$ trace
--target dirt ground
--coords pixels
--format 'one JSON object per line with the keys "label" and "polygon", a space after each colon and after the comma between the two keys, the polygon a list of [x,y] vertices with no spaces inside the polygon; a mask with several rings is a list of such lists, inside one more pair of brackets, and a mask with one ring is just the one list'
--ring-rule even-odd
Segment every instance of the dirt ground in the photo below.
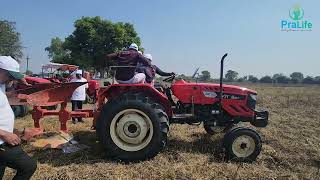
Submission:
{"label": "dirt ground", "polygon": [[[88,145],[89,149],[72,154],[63,154],[61,150],[48,150],[36,149],[27,144],[22,147],[38,161],[38,168],[32,179],[320,179],[320,87],[287,87],[257,86],[252,85],[248,87],[258,91],[258,106],[267,110],[271,113],[270,122],[267,128],[258,129],[263,139],[263,149],[256,162],[252,163],[243,163],[229,162],[224,159],[223,150],[221,146],[223,134],[211,136],[206,134],[202,126],[174,125],[170,126],[169,146],[152,160],[130,164],[124,164],[105,159],[104,153],[95,138],[95,132],[90,130],[91,120],[87,118],[86,122],[74,125],[69,122],[68,126],[73,134],[80,143]],[[57,118],[46,118],[41,122],[46,131],[53,131],[59,128]],[[16,119],[16,128],[32,127],[32,120],[30,114],[24,118]],[[14,173],[11,169],[7,168],[4,179],[11,179]]]}

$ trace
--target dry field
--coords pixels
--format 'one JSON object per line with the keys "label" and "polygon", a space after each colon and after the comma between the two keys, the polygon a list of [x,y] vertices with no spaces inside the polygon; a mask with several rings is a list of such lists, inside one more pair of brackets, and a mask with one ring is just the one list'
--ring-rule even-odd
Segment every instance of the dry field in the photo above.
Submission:
{"label": "dry field", "polygon": [[[230,162],[225,161],[221,144],[222,134],[213,136],[207,135],[202,126],[172,125],[170,131],[169,144],[166,150],[151,160],[139,163],[129,164],[118,163],[104,158],[104,154],[96,140],[94,131],[89,130],[91,123],[89,119],[83,124],[69,124],[71,131],[80,143],[88,145],[90,149],[72,154],[64,154],[59,150],[46,150],[36,149],[27,144],[23,146],[26,151],[38,160],[38,168],[32,179],[320,179],[320,87],[284,87],[256,86],[250,85],[249,88],[258,90],[258,106],[270,110],[270,125],[266,128],[258,129],[263,139],[263,149],[256,162],[250,164]],[[47,131],[52,131],[58,128],[57,118],[45,118],[42,123]],[[32,127],[32,120],[30,116],[16,120],[16,128]],[[8,168],[3,179],[11,179],[14,172]]]}

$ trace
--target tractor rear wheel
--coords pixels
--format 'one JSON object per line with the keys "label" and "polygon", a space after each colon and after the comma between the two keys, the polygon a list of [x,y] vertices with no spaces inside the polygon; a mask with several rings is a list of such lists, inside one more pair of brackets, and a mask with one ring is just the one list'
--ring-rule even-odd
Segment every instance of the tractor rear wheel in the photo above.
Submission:
{"label": "tractor rear wheel", "polygon": [[44,106],[41,108],[48,110],[56,110],[58,106],[59,105],[54,105],[52,106]]}
{"label": "tractor rear wheel", "polygon": [[19,117],[21,113],[21,111],[22,111],[20,106],[18,105],[12,105],[11,107],[15,117]]}
{"label": "tractor rear wheel", "polygon": [[20,111],[21,109],[19,116],[19,117],[23,117],[27,115],[28,113],[28,106],[26,105],[20,105]]}
{"label": "tractor rear wheel", "polygon": [[257,157],[260,153],[262,145],[261,138],[258,133],[254,130],[249,128],[241,127],[236,127],[231,129],[225,134],[224,139],[224,146],[226,150],[226,157],[231,160],[246,162],[250,162],[255,161]]}
{"label": "tractor rear wheel", "polygon": [[162,109],[164,108],[159,104],[151,100],[151,98],[139,93],[134,94],[130,93],[131,94],[125,94],[108,102],[104,107],[97,122],[97,136],[104,147],[106,151],[107,156],[127,162],[132,161],[138,161],[152,158],[158,154],[163,149],[164,149],[167,143],[167,134],[169,130],[168,116]]}

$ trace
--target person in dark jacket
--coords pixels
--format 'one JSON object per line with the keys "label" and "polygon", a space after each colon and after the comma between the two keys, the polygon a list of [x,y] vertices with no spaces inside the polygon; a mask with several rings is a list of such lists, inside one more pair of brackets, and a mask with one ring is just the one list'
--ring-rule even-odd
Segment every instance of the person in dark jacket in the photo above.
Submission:
{"label": "person in dark jacket", "polygon": [[138,46],[134,43],[132,43],[129,47],[129,49],[127,50],[116,53],[114,53],[107,55],[107,59],[111,60],[115,60],[115,63],[119,66],[130,66],[128,67],[117,67],[115,77],[118,83],[124,84],[145,83],[145,80],[146,76],[144,73],[140,73],[136,71],[136,67],[139,63],[145,66],[149,66],[151,65],[149,60],[142,55],[138,50]]}
{"label": "person in dark jacket", "polygon": [[170,73],[162,71],[160,68],[155,65],[153,65],[151,64],[152,60],[152,55],[150,54],[144,54],[144,57],[148,59],[151,65],[150,66],[146,66],[142,65],[138,66],[137,71],[137,72],[141,72],[145,74],[146,76],[146,82],[152,84],[156,74],[160,75],[161,76],[170,76],[175,74],[174,72],[170,72]]}

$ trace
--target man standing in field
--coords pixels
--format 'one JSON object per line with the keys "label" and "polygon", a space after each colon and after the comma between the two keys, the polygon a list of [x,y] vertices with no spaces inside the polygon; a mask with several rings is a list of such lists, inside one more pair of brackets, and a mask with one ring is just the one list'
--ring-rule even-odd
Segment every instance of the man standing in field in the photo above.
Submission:
{"label": "man standing in field", "polygon": [[17,135],[13,133],[14,125],[14,114],[11,108],[7,98],[5,94],[5,86],[9,83],[14,80],[20,80],[24,77],[19,71],[19,65],[12,57],[8,56],[0,56],[0,112],[0,180],[3,177],[5,169],[7,166],[16,170],[17,172],[13,179],[21,179],[25,180],[30,179],[35,171],[37,166],[36,161],[31,158],[24,152],[20,146],[21,140]]}
{"label": "man standing in field", "polygon": [[[79,110],[77,109],[82,109],[83,101],[85,101],[86,97],[86,88],[88,88],[88,83],[85,84],[77,88],[73,93],[71,98],[72,106],[72,111]],[[87,80],[86,79],[82,77],[82,70],[77,70],[76,73],[76,77],[71,80],[70,82],[87,82]],[[82,118],[80,116],[78,119],[78,122],[83,122]],[[75,124],[76,122],[76,118],[72,118],[73,123]]]}

